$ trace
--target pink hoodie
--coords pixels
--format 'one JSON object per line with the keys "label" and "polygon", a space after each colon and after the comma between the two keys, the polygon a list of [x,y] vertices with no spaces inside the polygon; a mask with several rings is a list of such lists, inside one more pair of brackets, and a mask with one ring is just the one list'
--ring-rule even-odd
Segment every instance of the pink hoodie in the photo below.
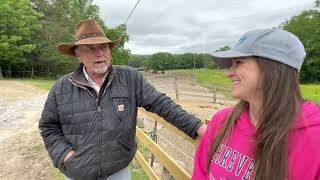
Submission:
{"label": "pink hoodie", "polygon": [[[254,155],[253,150],[255,143],[255,139],[256,129],[251,123],[249,116],[248,111],[242,113],[233,130],[230,140],[222,143],[213,157],[211,163],[209,175],[206,172],[206,163],[208,154],[210,150],[210,145],[214,138],[222,127],[223,122],[232,110],[231,108],[227,108],[216,113],[209,123],[206,131],[197,149],[194,161],[194,170],[192,178],[194,180],[203,180],[207,179],[214,180],[235,180],[239,179],[246,180],[252,179],[254,167]],[[320,110],[315,103],[306,102],[301,105],[301,113],[289,135],[288,154],[288,165],[289,175],[287,178],[290,180],[320,180]]]}

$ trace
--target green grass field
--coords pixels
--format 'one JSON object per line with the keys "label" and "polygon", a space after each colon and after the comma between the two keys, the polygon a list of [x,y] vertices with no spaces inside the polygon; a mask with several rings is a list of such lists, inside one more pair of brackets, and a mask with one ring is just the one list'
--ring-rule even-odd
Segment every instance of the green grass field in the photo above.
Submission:
{"label": "green grass field", "polygon": [[216,85],[230,87],[231,81],[225,76],[224,71],[220,70],[201,69],[196,69],[195,71],[193,70],[176,70],[172,71],[173,73],[180,74],[193,74],[197,79],[200,84],[205,87],[209,87],[213,85]]}
{"label": "green grass field", "polygon": [[21,81],[35,86],[40,88],[41,89],[46,90],[50,90],[53,85],[55,84],[56,80],[40,79],[22,79],[20,80],[19,78],[19,81]]}
{"label": "green grass field", "polygon": [[50,90],[53,85],[55,84],[56,80],[50,79],[19,79],[10,78],[6,79],[3,79],[7,81],[12,81],[21,82],[32,85],[39,88],[43,90]]}
{"label": "green grass field", "polygon": [[[231,81],[225,76],[225,72],[221,70],[205,69],[198,69],[194,70],[178,70],[170,71],[177,74],[192,74],[196,77],[198,82],[203,86],[208,88],[212,88],[212,85],[216,85],[230,87]],[[304,99],[317,102],[318,103],[320,103],[320,84],[301,84],[300,87],[302,94]]]}
{"label": "green grass field", "polygon": [[300,85],[300,88],[302,92],[304,98],[307,100],[316,101],[314,102],[320,103],[320,84],[314,85],[316,84],[304,84]]}

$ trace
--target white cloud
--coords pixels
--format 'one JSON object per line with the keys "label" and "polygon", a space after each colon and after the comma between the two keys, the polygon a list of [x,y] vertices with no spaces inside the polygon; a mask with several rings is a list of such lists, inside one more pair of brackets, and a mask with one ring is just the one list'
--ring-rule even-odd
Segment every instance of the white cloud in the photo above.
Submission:
{"label": "white cloud", "polygon": [[[254,29],[278,27],[281,23],[295,15],[297,15],[303,10],[307,10],[313,8],[315,0],[216,0],[187,1],[183,0],[163,0],[159,1],[141,0],[138,6],[127,23],[127,30],[131,40],[124,46],[130,49],[133,54],[150,54],[162,51],[174,53],[195,52],[212,52],[221,47],[227,45],[233,45],[244,32]],[[115,1],[94,0],[93,3],[99,5],[101,16],[107,26],[114,27],[124,22],[138,0],[119,0]]]}

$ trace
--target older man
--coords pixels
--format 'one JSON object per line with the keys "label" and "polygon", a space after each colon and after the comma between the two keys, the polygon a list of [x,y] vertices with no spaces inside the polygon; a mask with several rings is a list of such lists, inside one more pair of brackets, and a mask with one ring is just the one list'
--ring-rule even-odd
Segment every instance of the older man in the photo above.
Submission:
{"label": "older man", "polygon": [[76,57],[80,60],[81,64],[75,71],[59,79],[50,92],[43,110],[39,125],[45,146],[55,166],[64,174],[66,179],[83,179],[87,180],[96,179],[130,179],[130,173],[128,167],[134,156],[137,148],[135,138],[136,128],[137,107],[142,107],[149,111],[156,113],[194,139],[198,135],[202,136],[206,128],[200,120],[189,114],[163,93],[158,92],[152,85],[148,83],[138,71],[126,66],[115,66],[111,64],[110,48],[114,48],[120,40],[112,41],[107,38],[102,30],[94,20],[83,20],[75,27],[75,44],[61,44],[57,47],[61,53]]}

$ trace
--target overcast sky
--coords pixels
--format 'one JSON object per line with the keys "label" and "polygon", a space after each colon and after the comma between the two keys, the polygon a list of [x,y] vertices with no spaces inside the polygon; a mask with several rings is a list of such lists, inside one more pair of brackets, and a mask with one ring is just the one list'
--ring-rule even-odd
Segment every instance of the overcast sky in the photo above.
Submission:
{"label": "overcast sky", "polygon": [[[281,23],[304,10],[312,9],[314,6],[314,0],[196,0],[141,0],[131,17],[127,23],[127,31],[130,37],[130,41],[124,46],[130,49],[132,54],[152,54],[158,52],[183,53],[188,52],[201,52],[210,53],[221,47],[226,45],[233,46],[246,31],[259,28],[267,28],[278,27]],[[124,22],[138,0],[93,0],[93,4],[99,5],[101,16],[107,26],[114,27]]]}

